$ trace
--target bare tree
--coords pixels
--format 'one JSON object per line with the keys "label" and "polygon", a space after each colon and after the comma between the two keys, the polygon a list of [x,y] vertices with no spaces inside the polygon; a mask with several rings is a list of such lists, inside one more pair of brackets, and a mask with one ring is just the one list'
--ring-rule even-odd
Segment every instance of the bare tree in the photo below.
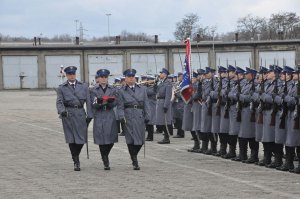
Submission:
{"label": "bare tree", "polygon": [[189,37],[192,38],[193,38],[193,33],[197,32],[199,25],[197,24],[199,20],[199,18],[197,14],[190,13],[190,14],[185,15],[185,16],[181,21],[176,23],[176,28],[174,34],[175,38],[182,41]]}
{"label": "bare tree", "polygon": [[262,18],[257,16],[253,16],[250,14],[248,14],[248,15],[237,20],[237,29],[240,34],[240,39],[244,40],[248,40],[253,39],[265,29],[267,23],[265,18]]}
{"label": "bare tree", "polygon": [[299,38],[299,32],[300,21],[300,17],[295,14],[297,13],[289,12],[286,12],[282,13],[272,14],[270,19],[269,22],[270,37],[274,39],[278,37],[278,33],[280,36],[280,32],[281,33],[283,37],[282,39],[290,39]]}

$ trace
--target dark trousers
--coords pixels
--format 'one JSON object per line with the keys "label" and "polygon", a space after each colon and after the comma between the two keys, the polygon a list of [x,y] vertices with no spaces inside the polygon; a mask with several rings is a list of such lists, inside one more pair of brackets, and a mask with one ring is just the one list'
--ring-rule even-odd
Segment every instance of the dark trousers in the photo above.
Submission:
{"label": "dark trousers", "polygon": [[180,118],[175,118],[175,122],[174,125],[177,130],[177,135],[182,136],[184,136],[184,131],[182,129],[182,119]]}
{"label": "dark trousers", "polygon": [[114,145],[115,144],[107,144],[103,145],[99,145],[99,149],[102,157],[108,156],[111,150]]}
{"label": "dark trousers", "polygon": [[72,157],[79,156],[80,153],[83,146],[83,144],[80,144],[70,143],[69,146],[72,156]]}

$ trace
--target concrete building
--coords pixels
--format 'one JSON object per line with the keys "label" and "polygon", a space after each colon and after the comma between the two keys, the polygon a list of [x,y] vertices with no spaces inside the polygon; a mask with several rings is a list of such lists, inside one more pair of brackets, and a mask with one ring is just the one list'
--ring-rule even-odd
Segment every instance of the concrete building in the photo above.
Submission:
{"label": "concrete building", "polygon": [[[10,44],[0,43],[0,90],[5,89],[36,88],[50,88],[57,87],[64,79],[60,72],[61,68],[70,65],[74,65],[79,68],[78,78],[83,81],[91,83],[94,79],[95,72],[100,68],[106,68],[111,71],[112,77],[121,76],[123,70],[131,67],[137,69],[139,75],[144,74],[157,74],[162,67],[168,68],[173,74],[182,71],[185,55],[185,46],[183,43],[163,42],[159,43],[133,42],[118,42],[115,44],[89,44],[77,45],[73,44],[45,43],[38,45],[15,43]],[[215,67],[219,65],[227,66],[229,64],[244,67],[250,67],[258,69],[260,65],[267,66],[271,64],[294,66],[300,64],[300,40],[281,40],[277,41],[217,42],[192,42],[192,67],[194,70],[208,66]],[[110,78],[112,82],[114,78]]]}

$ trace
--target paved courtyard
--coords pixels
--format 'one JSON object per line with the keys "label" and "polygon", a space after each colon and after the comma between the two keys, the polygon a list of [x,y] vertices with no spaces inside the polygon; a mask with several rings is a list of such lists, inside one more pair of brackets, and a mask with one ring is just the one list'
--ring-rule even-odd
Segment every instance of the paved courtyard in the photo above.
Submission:
{"label": "paved courtyard", "polygon": [[86,148],[84,147],[80,157],[82,172],[73,172],[73,165],[68,146],[64,141],[61,122],[58,117],[55,105],[56,95],[54,90],[40,90],[38,91],[0,91],[0,198],[144,198],[300,198],[300,175],[265,168],[231,161],[216,157],[186,152],[192,145],[190,133],[187,133],[185,139],[172,139],[170,145],[158,145],[156,141],[161,139],[163,135],[155,134],[155,141],[146,143],[146,158],[143,157],[143,148],[139,155],[141,170],[137,171],[132,170],[131,162],[125,142],[124,137],[119,137],[119,142],[115,144],[110,156],[111,170],[105,172],[101,161],[98,146],[93,144],[92,131],[92,124],[89,129],[89,145],[90,159],[86,159]]}

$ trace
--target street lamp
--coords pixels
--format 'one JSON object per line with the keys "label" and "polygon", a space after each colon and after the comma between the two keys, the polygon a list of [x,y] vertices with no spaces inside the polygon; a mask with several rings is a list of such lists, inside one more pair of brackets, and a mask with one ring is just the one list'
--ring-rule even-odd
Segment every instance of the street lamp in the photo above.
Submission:
{"label": "street lamp", "polygon": [[109,18],[111,15],[112,14],[108,13],[106,15],[108,18],[108,42],[110,42],[110,31],[109,22]]}

